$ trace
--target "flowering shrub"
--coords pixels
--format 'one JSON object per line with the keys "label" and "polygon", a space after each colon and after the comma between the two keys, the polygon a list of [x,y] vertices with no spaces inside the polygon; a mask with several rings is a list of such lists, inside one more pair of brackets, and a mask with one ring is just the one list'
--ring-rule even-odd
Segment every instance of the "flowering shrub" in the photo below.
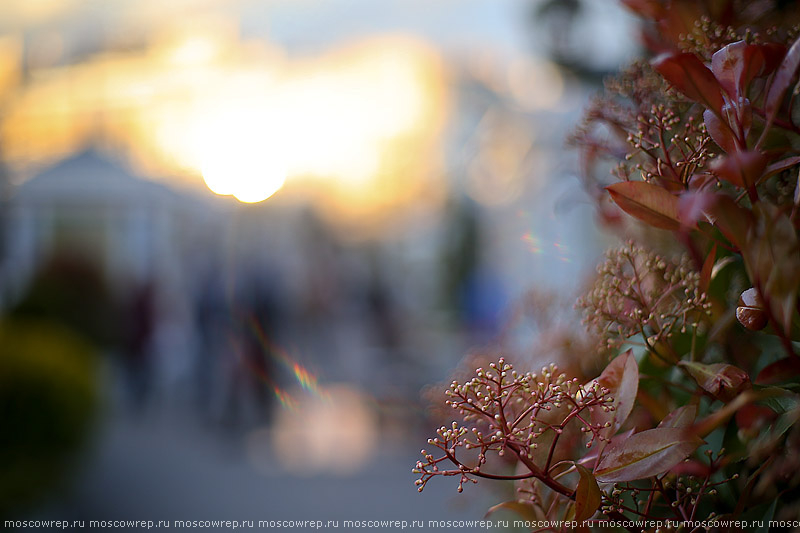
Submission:
{"label": "flowering shrub", "polygon": [[599,216],[613,226],[626,223],[619,210],[637,224],[636,240],[609,252],[592,289],[578,302],[591,332],[601,340],[596,352],[613,356],[598,377],[589,380],[566,375],[553,364],[537,374],[523,372],[501,359],[462,384],[454,380],[445,395],[460,420],[440,428],[414,470],[420,492],[434,476],[458,477],[458,490],[481,479],[514,481],[518,499],[497,505],[529,518],[578,521],[585,530],[593,517],[625,520],[629,531],[645,531],[634,520],[670,520],[687,530],[728,530],[731,519],[765,527],[769,520],[800,520],[800,336],[800,217],[800,101],[800,25],[800,7],[791,2],[625,0],[626,4],[646,20],[644,40],[657,55],[651,62],[638,62],[606,84],[606,92],[592,103],[572,140],[581,151],[586,189],[597,201]]}
{"label": "flowering shrub", "polygon": [[652,353],[664,358],[655,348],[671,337],[676,330],[684,334],[688,328],[696,328],[710,306],[700,286],[700,274],[693,271],[689,259],[685,256],[678,262],[669,261],[630,242],[626,247],[609,251],[606,262],[598,269],[599,276],[594,288],[587,296],[577,303],[587,310],[587,321],[609,348],[618,347],[640,334]]}

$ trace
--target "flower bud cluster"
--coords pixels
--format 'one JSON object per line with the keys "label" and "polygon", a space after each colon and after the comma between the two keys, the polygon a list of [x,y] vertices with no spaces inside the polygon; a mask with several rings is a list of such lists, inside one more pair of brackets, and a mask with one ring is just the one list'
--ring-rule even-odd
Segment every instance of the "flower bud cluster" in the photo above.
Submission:
{"label": "flower bud cluster", "polygon": [[[722,465],[728,460],[722,460],[726,450],[722,448],[716,454],[711,450],[704,451],[709,464],[690,458],[685,459],[684,463],[673,468],[670,474],[645,484],[640,481],[636,482],[615,483],[605,493],[604,502],[600,510],[605,514],[616,512],[621,513],[630,512],[643,517],[655,510],[665,512],[666,516],[672,516],[680,522],[688,516],[699,516],[701,501],[716,498],[720,486],[738,479],[738,474],[718,479]],[[711,512],[705,519],[710,522],[714,519],[715,513]],[[658,498],[654,498],[654,493],[658,494]]]}
{"label": "flower bud cluster", "polygon": [[608,251],[606,260],[598,269],[598,276],[593,290],[577,303],[585,311],[585,323],[598,334],[607,348],[618,347],[632,337],[641,335],[651,349],[659,343],[667,341],[676,332],[684,332],[689,328],[696,328],[702,317],[709,312],[710,306],[706,296],[699,288],[699,274],[691,268],[688,258],[684,257],[678,261],[669,261],[630,242],[626,246]]}
{"label": "flower bud cluster", "polygon": [[[711,148],[715,146],[698,111],[645,62],[639,62],[606,83],[606,95],[591,104],[583,124],[572,137],[572,143],[583,146],[593,152],[607,153],[619,162],[612,173],[618,181],[644,180],[652,181],[674,191],[696,186],[692,179],[707,174],[703,169],[716,154]],[[609,128],[620,134],[618,141],[601,134]]]}
{"label": "flower bud cluster", "polygon": [[644,181],[655,181],[659,184],[672,183],[675,188],[687,186],[694,175],[704,167],[707,161],[716,155],[707,149],[711,139],[702,120],[690,115],[685,120],[673,109],[661,103],[651,105],[649,113],[637,115],[637,130],[628,133],[626,141],[632,149],[625,155],[625,161],[630,163],[622,163],[615,173],[620,180],[642,179]]}
{"label": "flower bud cluster", "polygon": [[[578,383],[577,378],[567,378],[554,364],[543,368],[540,373],[519,373],[502,358],[498,362],[489,364],[488,368],[477,368],[475,377],[464,383],[453,381],[445,393],[447,397],[446,403],[458,412],[468,428],[454,421],[450,427],[442,426],[428,443],[445,454],[437,458],[423,450],[424,461],[419,461],[413,472],[420,475],[417,484],[420,492],[431,478],[437,475],[460,476],[459,491],[464,483],[482,475],[481,467],[485,466],[489,452],[502,456],[508,453],[526,465],[534,477],[549,475],[550,462],[559,439],[569,423],[574,421],[584,432],[591,435],[587,446],[601,437],[603,424],[592,424],[589,409],[613,410],[613,399],[606,388],[593,381],[585,385]],[[469,467],[458,455],[463,451],[472,450]],[[447,460],[458,469],[441,470],[439,464]],[[538,458],[535,452],[543,441],[544,459]]]}

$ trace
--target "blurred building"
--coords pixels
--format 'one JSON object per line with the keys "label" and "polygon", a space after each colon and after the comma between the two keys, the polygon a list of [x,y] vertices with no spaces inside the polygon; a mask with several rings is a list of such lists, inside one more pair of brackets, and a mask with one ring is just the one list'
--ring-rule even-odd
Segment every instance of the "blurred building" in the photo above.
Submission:
{"label": "blurred building", "polygon": [[157,280],[169,286],[181,270],[179,238],[180,221],[176,220],[176,207],[179,197],[169,189],[153,181],[142,179],[94,150],[87,150],[71,157],[46,170],[20,186],[10,200],[6,230],[7,249],[4,260],[7,285],[11,298],[30,281],[32,275],[52,256],[65,254],[81,257],[95,264],[110,283],[143,283],[147,280]]}
{"label": "blurred building", "polygon": [[127,381],[138,397],[155,381],[168,382],[187,372],[195,339],[193,317],[188,286],[192,279],[192,271],[187,266],[186,247],[194,227],[192,212],[198,212],[191,200],[154,181],[143,179],[96,150],[89,149],[64,160],[22,184],[10,197],[4,226],[6,247],[2,256],[3,284],[0,288],[2,308],[7,313],[60,322],[76,330],[103,351],[118,356]]}

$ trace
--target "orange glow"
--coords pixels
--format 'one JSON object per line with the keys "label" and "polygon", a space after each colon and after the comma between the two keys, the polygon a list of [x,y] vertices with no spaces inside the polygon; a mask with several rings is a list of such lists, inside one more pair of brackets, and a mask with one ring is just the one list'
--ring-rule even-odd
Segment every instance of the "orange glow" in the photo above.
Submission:
{"label": "orange glow", "polygon": [[[326,389],[326,398],[296,394],[297,402],[293,410],[281,409],[277,412],[271,432],[271,443],[280,464],[283,468],[296,474],[310,474],[329,473],[343,475],[351,474],[367,464],[374,452],[378,434],[378,421],[372,406],[373,400],[356,388],[346,385],[332,385]],[[258,467],[256,456],[264,451],[257,448],[267,446],[266,434],[247,444],[251,458]]]}
{"label": "orange glow", "polygon": [[0,36],[0,102],[4,99],[15,86],[19,84],[21,76],[21,63],[23,46],[21,36],[8,36]]}
{"label": "orange glow", "polygon": [[531,111],[555,108],[561,100],[564,94],[564,81],[561,72],[557,66],[548,61],[529,58],[519,58],[513,62],[509,70],[508,77],[509,90],[514,99],[524,110]]}
{"label": "orange glow", "polygon": [[[288,177],[316,176],[335,180],[346,186],[359,187],[369,184],[379,171],[387,150],[396,149],[391,143],[404,135],[419,133],[426,117],[435,118],[427,86],[429,77],[421,50],[390,39],[364,44],[335,56],[270,70],[226,73],[223,84],[206,87],[208,96],[199,96],[185,117],[169,113],[153,117],[156,127],[166,132],[159,141],[186,166],[201,173],[208,187],[218,194],[232,194],[242,201],[261,201],[280,189]],[[203,51],[196,41],[190,50],[181,46],[181,55]]]}
{"label": "orange glow", "polygon": [[26,1],[8,2],[0,2],[0,17],[7,23],[23,24],[28,23],[51,19],[74,8],[77,0],[24,0]]}
{"label": "orange glow", "polygon": [[147,52],[106,53],[80,65],[42,70],[33,84],[16,96],[3,123],[0,138],[12,167],[23,174],[68,154],[98,135],[125,150],[139,166],[152,175],[173,175],[190,182],[201,176],[209,190],[221,195],[232,195],[244,202],[260,202],[285,187],[294,195],[310,198],[340,216],[388,212],[392,206],[419,200],[421,190],[431,199],[437,196],[428,179],[438,173],[440,156],[439,136],[444,123],[444,78],[437,54],[415,39],[398,36],[374,37],[314,58],[288,60],[281,51],[260,42],[241,43],[231,29],[194,27],[163,34]]}

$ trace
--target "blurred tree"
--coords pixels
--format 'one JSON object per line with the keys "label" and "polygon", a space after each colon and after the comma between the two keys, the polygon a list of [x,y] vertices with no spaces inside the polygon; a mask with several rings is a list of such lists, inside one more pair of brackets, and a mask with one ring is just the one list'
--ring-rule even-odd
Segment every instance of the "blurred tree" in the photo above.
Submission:
{"label": "blurred tree", "polygon": [[605,77],[614,73],[615,69],[597,64],[596,57],[588,53],[583,34],[587,31],[586,25],[592,19],[585,0],[545,0],[533,2],[530,18],[534,29],[533,35],[545,35],[540,40],[551,60],[583,81],[598,86]]}
{"label": "blurred tree", "polygon": [[76,335],[58,324],[42,321],[16,320],[0,323],[0,473],[0,519],[10,518],[33,503],[60,482],[69,469],[69,465],[86,439],[96,404],[95,362],[92,349]]}
{"label": "blurred tree", "polygon": [[123,328],[121,311],[114,300],[102,275],[94,264],[78,256],[61,253],[54,256],[42,267],[27,290],[19,301],[9,309],[9,314],[14,316],[55,321],[62,323],[84,337],[91,342],[104,347],[117,346],[123,343]]}

